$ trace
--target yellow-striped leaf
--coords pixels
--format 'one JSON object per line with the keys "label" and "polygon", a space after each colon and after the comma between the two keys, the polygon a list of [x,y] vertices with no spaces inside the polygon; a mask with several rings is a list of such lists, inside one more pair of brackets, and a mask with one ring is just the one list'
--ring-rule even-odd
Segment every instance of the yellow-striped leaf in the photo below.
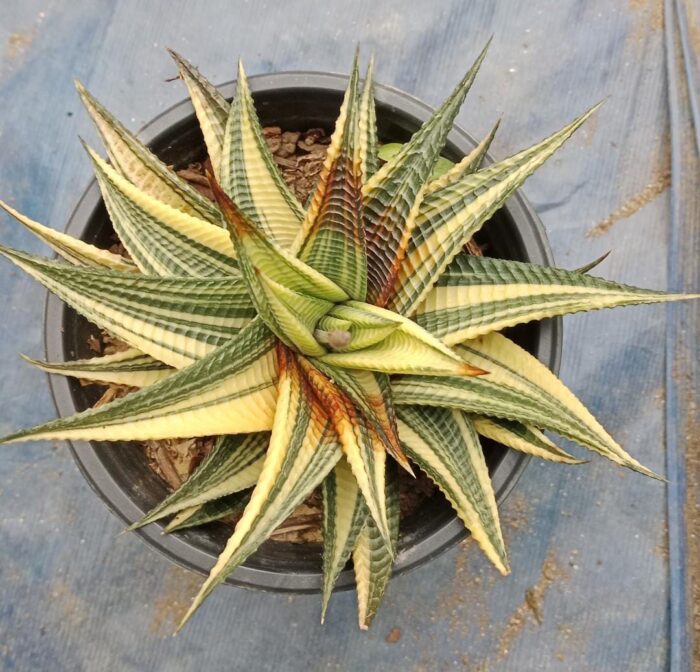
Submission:
{"label": "yellow-striped leaf", "polygon": [[485,138],[468,154],[463,159],[446,171],[432,180],[427,186],[424,195],[426,197],[435,192],[443,188],[451,185],[459,181],[465,176],[476,172],[481,166],[481,164],[494,138],[500,124],[500,119]]}
{"label": "yellow-striped leaf", "polygon": [[292,245],[298,233],[303,216],[303,209],[285,183],[279,172],[265,141],[251,96],[243,66],[239,62],[237,88],[225,131],[224,143],[219,170],[219,180],[224,191],[236,204],[243,214],[281,247],[287,249]]}
{"label": "yellow-striped leaf", "polygon": [[488,558],[502,574],[509,574],[508,561],[500,526],[495,496],[486,464],[476,431],[470,418],[456,410],[402,406],[397,409],[399,424],[399,433],[408,455],[431,478],[444,494]]}
{"label": "yellow-striped leaf", "polygon": [[632,287],[577,272],[527,263],[460,254],[448,267],[417,309],[415,317],[416,322],[448,344],[454,344],[518,324],[570,313],[629,305],[679,300],[698,296],[671,294]]}
{"label": "yellow-striped leaf", "polygon": [[177,209],[215,224],[221,225],[220,215],[213,204],[163,163],[95,99],[80,82],[76,82],[76,87],[84,105],[99,133],[112,163],[119,172],[140,189],[160,201]]}
{"label": "yellow-striped leaf", "polygon": [[386,487],[387,516],[389,521],[390,531],[389,546],[380,533],[372,517],[367,515],[366,521],[359,534],[352,555],[357,591],[358,613],[358,622],[360,629],[365,630],[369,627],[383,598],[391,576],[394,556],[399,532],[399,490],[395,470],[388,470]]}
{"label": "yellow-striped leaf", "polygon": [[2,441],[21,441],[33,439],[142,440],[206,436],[264,431],[271,429],[275,407],[277,370],[273,336],[257,318],[227,343],[199,361],[159,382],[103,406],[91,409],[4,437]]}
{"label": "yellow-striped leaf", "polygon": [[389,527],[387,519],[385,496],[385,476],[386,454],[383,442],[377,432],[357,410],[349,397],[328,378],[303,357],[299,357],[299,362],[306,378],[331,420],[340,445],[353,473],[370,512],[385,540],[389,540]]}
{"label": "yellow-striped leaf", "polygon": [[195,507],[254,486],[260,475],[269,442],[269,433],[257,433],[246,435],[226,435],[218,437],[215,446],[209,454],[183,484],[128,529],[136,529],[186,509]]}
{"label": "yellow-striped leaf", "polygon": [[241,564],[324,478],[339,460],[341,453],[330,422],[302,374],[293,354],[282,346],[278,349],[279,371],[277,403],[269,446],[261,474],[234,532],[180,625],[182,627],[213,589]]}
{"label": "yellow-striped leaf", "polygon": [[63,258],[75,265],[102,268],[123,272],[137,272],[138,268],[133,262],[121,256],[96,247],[66,234],[59,232],[30,219],[2,201],[0,201],[0,206]]}
{"label": "yellow-striped leaf", "polygon": [[230,110],[230,104],[208,80],[202,76],[198,69],[173,50],[168,50],[178,66],[179,75],[187,87],[205,142],[215,177],[219,180],[220,166],[226,126]]}
{"label": "yellow-striped leaf", "polygon": [[228,342],[237,331],[250,322],[255,313],[244,284],[238,279],[229,277],[211,278],[162,278],[73,266],[55,262],[0,246],[0,252],[89,320],[139,350],[170,366],[181,368]]}
{"label": "yellow-striped leaf", "polygon": [[184,509],[175,515],[163,529],[163,533],[169,533],[202,525],[220,520],[241,513],[247,505],[250,499],[251,491],[247,490],[234,493],[218,499],[210,501],[204,504]]}
{"label": "yellow-striped leaf", "polygon": [[508,447],[546,460],[569,464],[581,464],[585,462],[577,459],[552,442],[544,433],[533,427],[517,422],[500,418],[491,418],[480,416],[472,416],[472,422],[478,434]]}
{"label": "yellow-striped leaf", "polygon": [[464,344],[457,351],[477,366],[488,366],[489,375],[480,377],[425,377],[407,376],[396,381],[392,386],[395,404],[422,405],[456,408],[480,415],[495,416],[543,428],[555,432],[607,457],[617,463],[653,477],[658,477],[625,452],[563,383],[537,359],[505,337],[495,332]]}
{"label": "yellow-striped leaf", "polygon": [[166,276],[195,276],[230,275],[239,276],[234,248],[227,231],[205,220],[189,215],[154,198],[135,186],[111,167],[86,145],[86,149],[91,159],[112,224],[121,241],[143,274]]}
{"label": "yellow-striped leaf", "polygon": [[367,264],[364,223],[362,217],[362,159],[360,153],[359,127],[360,103],[358,92],[358,57],[356,53],[350,79],[322,169],[302,226],[303,241],[299,251],[299,258],[337,284],[353,299],[364,301],[367,287]]}
{"label": "yellow-striped leaf", "polygon": [[133,387],[145,387],[165,378],[174,373],[175,369],[133,348],[128,349],[112,354],[65,362],[49,363],[22,355],[24,360],[49,374],[69,376],[91,381],[127,385]]}
{"label": "yellow-striped leaf", "polygon": [[360,96],[359,125],[359,150],[361,162],[363,181],[368,181],[374,174],[378,167],[377,150],[378,152],[375,102],[374,98],[373,85],[374,58],[371,56]]}
{"label": "yellow-striped leaf", "polygon": [[350,467],[345,459],[341,459],[323,482],[322,490],[323,498],[323,585],[321,622],[323,623],[333,588],[340,573],[347,564],[360,532],[370,514],[366,506],[361,492]]}
{"label": "yellow-striped leaf", "polygon": [[384,306],[393,293],[393,287],[415,225],[424,190],[435,162],[441,152],[454,119],[474,79],[486,52],[485,47],[475,63],[457,87],[443,104],[391,161],[383,165],[364,185],[364,207],[368,264],[368,283],[367,302]]}
{"label": "yellow-striped leaf", "polygon": [[411,315],[454,257],[509,196],[575,132],[597,108],[596,106],[559,131],[538,144],[511,157],[468,175],[456,182],[433,192],[422,201],[406,254],[401,264],[389,307],[405,315]]}
{"label": "yellow-striped leaf", "polygon": [[314,359],[313,364],[317,368],[349,397],[357,409],[377,432],[386,449],[406,471],[413,474],[411,467],[401,447],[396,426],[395,412],[391,398],[391,388],[388,376],[372,371],[344,369],[330,366],[318,359]]}

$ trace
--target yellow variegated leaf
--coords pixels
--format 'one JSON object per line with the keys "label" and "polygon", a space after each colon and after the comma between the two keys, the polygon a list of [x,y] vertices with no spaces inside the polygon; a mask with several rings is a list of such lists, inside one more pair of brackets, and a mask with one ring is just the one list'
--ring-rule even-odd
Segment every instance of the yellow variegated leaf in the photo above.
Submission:
{"label": "yellow variegated leaf", "polygon": [[472,421],[478,434],[508,447],[546,460],[569,464],[581,464],[585,462],[577,459],[559,447],[546,437],[540,430],[524,424],[504,419],[472,416]]}
{"label": "yellow variegated leaf", "polygon": [[32,439],[138,440],[192,437],[265,431],[270,429],[275,408],[277,370],[273,336],[259,320],[255,320],[230,341],[199,361],[159,382],[103,406],[91,409],[4,437],[1,441],[21,441]]}
{"label": "yellow variegated leaf", "polygon": [[494,138],[500,124],[500,119],[494,126],[488,135],[468,154],[460,161],[447,171],[429,183],[426,188],[424,195],[426,197],[438,190],[451,185],[459,181],[463,177],[472,173],[479,169],[484,158]]}
{"label": "yellow variegated leaf", "polygon": [[25,216],[1,200],[0,206],[62,257],[73,264],[108,269],[123,272],[137,272],[138,268],[133,262],[121,256],[99,248],[45,226]]}
{"label": "yellow variegated leaf", "polygon": [[299,250],[299,258],[339,285],[352,299],[365,300],[367,286],[367,264],[364,223],[362,219],[362,164],[359,135],[358,58],[356,54],[350,79],[320,175],[300,232],[302,240]]}
{"label": "yellow variegated leaf", "polygon": [[367,630],[382,600],[391,575],[395,550],[398,539],[399,525],[399,500],[398,481],[394,470],[389,470],[386,487],[387,516],[389,521],[390,533],[389,546],[379,532],[371,516],[366,517],[366,521],[359,534],[352,555],[357,590],[358,622],[360,629]]}
{"label": "yellow variegated leaf", "polygon": [[163,533],[170,533],[184,529],[202,525],[232,516],[238,517],[247,504],[250,498],[250,490],[233,493],[216,500],[212,500],[203,504],[184,509],[174,516],[171,520],[163,529]]}
{"label": "yellow variegated leaf", "polygon": [[341,459],[323,482],[323,539],[324,543],[323,560],[323,589],[321,621],[323,624],[328,605],[336,580],[348,561],[360,532],[370,514],[365,506],[363,497],[350,467],[345,459]]}
{"label": "yellow variegated leaf", "polygon": [[377,150],[378,146],[377,139],[376,112],[373,89],[374,58],[371,56],[360,96],[359,125],[359,149],[363,179],[366,183],[374,174],[378,167]]}
{"label": "yellow variegated leaf", "polygon": [[527,392],[535,388],[544,393],[543,397],[554,409],[561,407],[582,426],[577,432],[581,436],[588,434],[590,438],[582,443],[587,447],[619,464],[653,477],[657,476],[629,455],[607,432],[570,390],[541,362],[522,348],[501,334],[493,333],[462,345],[458,350],[478,365],[491,365],[489,378],[491,382],[507,385],[516,390]]}
{"label": "yellow variegated leaf", "polygon": [[146,274],[166,276],[189,276],[202,277],[216,275],[230,275],[239,276],[234,248],[227,231],[221,227],[165,204],[136,187],[111,167],[86,145],[86,149],[92,161],[101,191],[116,233],[142,272]]}
{"label": "yellow variegated leaf", "polygon": [[201,75],[198,69],[173,50],[168,50],[178,66],[179,73],[188,90],[205,142],[215,177],[219,180],[220,172],[220,166],[226,126],[230,110],[230,104],[208,80]]}
{"label": "yellow variegated leaf", "polygon": [[370,512],[377,525],[379,532],[388,543],[389,537],[389,527],[387,517],[385,497],[385,474],[386,454],[384,445],[376,431],[357,410],[349,397],[306,359],[299,356],[299,362],[308,381],[332,422],[342,450],[350,466]]}
{"label": "yellow variegated leaf", "polygon": [[253,103],[243,66],[239,63],[237,89],[231,109],[225,132],[224,143],[219,170],[219,181],[225,193],[234,201],[241,212],[266,234],[284,249],[290,248],[296,238],[303,215],[303,210],[281,176],[266,144]]}
{"label": "yellow variegated leaf", "polygon": [[111,162],[120,173],[140,189],[162,202],[189,214],[205,219],[213,224],[221,224],[220,216],[215,206],[165,165],[94,98],[80,82],[76,82],[76,87],[84,105],[101,136]]}
{"label": "yellow variegated leaf", "polygon": [[330,423],[322,407],[318,402],[301,372],[293,354],[282,346],[279,350],[279,377],[277,401],[270,443],[262,470],[249,502],[236,526],[235,530],[180,625],[182,627],[213,589],[241,564],[324,478],[338,461],[341,454]]}
{"label": "yellow variegated leaf", "polygon": [[174,369],[133,348],[129,348],[113,354],[65,362],[48,363],[22,355],[24,360],[49,374],[64,375],[91,381],[127,385],[133,387],[145,387],[165,378],[174,373]]}
{"label": "yellow variegated leaf", "polygon": [[515,155],[472,174],[467,174],[458,181],[435,191],[422,201],[405,257],[402,261],[388,307],[404,315],[411,315],[452,260],[479,229],[515,190],[565,142],[588,118],[596,110],[596,106],[559,131],[538,144]]}
{"label": "yellow variegated leaf", "polygon": [[415,319],[417,323],[448,344],[452,345],[494,331],[500,331],[513,325],[570,313],[622,306],[697,298],[693,295],[668,294],[624,285],[577,272],[527,263],[461,254],[451,263],[416,311]]}
{"label": "yellow variegated leaf", "polygon": [[46,260],[0,246],[0,254],[6,257],[91,321],[131,346],[170,366],[181,368],[228,342],[237,331],[250,322],[255,314],[244,285],[240,279],[230,277],[216,278],[165,278],[71,266]]}
{"label": "yellow variegated leaf", "polygon": [[190,509],[197,509],[203,504],[254,486],[260,475],[269,441],[269,436],[266,432],[246,435],[230,435],[220,436],[211,452],[181,486],[128,529],[134,529],[147,525],[168,516],[185,510],[189,511],[188,515],[180,518],[178,525],[195,512]]}
{"label": "yellow variegated leaf", "polygon": [[425,188],[434,164],[442,150],[453,121],[473,81],[486,53],[486,47],[467,74],[443,104],[392,160],[383,165],[364,185],[364,210],[366,226],[366,241],[368,261],[368,284],[367,301],[381,306],[385,305],[394,292],[393,288],[414,228]]}
{"label": "yellow variegated leaf", "polygon": [[495,496],[486,464],[476,431],[471,421],[461,412],[449,409],[438,409],[403,406],[397,409],[399,424],[399,434],[407,453],[436,484],[444,494],[488,558],[502,574],[508,574],[509,570],[506,552],[500,526]]}

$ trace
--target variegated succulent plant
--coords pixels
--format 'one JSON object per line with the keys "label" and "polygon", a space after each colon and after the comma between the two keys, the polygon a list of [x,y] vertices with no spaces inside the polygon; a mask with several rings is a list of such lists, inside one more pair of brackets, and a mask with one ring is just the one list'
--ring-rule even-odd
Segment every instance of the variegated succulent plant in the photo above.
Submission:
{"label": "variegated succulent plant", "polygon": [[321,486],[323,497],[323,613],[340,572],[352,557],[357,586],[360,628],[368,627],[389,581],[399,528],[396,469],[418,467],[438,486],[488,558],[505,575],[509,569],[494,496],[479,435],[540,458],[571,464],[579,462],[542,433],[548,429],[637,472],[655,475],[627,454],[550,370],[498,331],[517,324],[573,312],[678,299],[684,297],[630,287],[590,276],[587,269],[572,271],[466,254],[463,248],[512,193],[584,123],[595,107],[547,139],[502,161],[481,166],[493,133],[458,164],[433,173],[451,126],[484,57],[485,49],[451,95],[413,137],[379,165],[371,66],[362,82],[355,62],[316,189],[306,207],[291,194],[268,151],[242,66],[232,104],[192,66],[173,53],[192,100],[211,161],[214,204],[165,166],[80,85],[79,93],[105,144],[110,163],[87,147],[112,223],[129,257],[119,256],[38,224],[3,204],[10,213],[70,263],[52,261],[2,247],[0,252],[96,325],[127,343],[128,351],[66,363],[33,362],[48,372],[142,388],[121,399],[5,437],[5,441],[40,439],[140,440],[217,436],[216,446],[188,480],[133,527],[172,517],[168,531],[241,513],[236,528],[184,620],[188,619],[212,590],[249,557],[312,491]]}

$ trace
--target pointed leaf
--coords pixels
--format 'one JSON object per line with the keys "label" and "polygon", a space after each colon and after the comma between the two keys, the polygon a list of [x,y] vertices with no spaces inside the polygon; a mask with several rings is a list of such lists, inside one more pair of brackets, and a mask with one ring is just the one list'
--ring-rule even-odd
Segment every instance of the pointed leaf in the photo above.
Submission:
{"label": "pointed leaf", "polygon": [[278,348],[279,374],[277,402],[269,447],[260,477],[248,503],[232,535],[180,625],[184,624],[212,591],[220,583],[253,552],[315,487],[323,480],[340,458],[341,454],[329,421],[305,380],[292,353],[282,346]]}
{"label": "pointed leaf", "polygon": [[451,126],[485,56],[486,47],[467,74],[445,102],[391,161],[382,166],[364,186],[364,206],[368,263],[368,284],[367,301],[381,306],[385,305],[393,292],[393,287],[415,224],[424,189],[434,165],[444,145]]}
{"label": "pointed leaf", "polygon": [[398,540],[399,526],[399,496],[398,481],[394,469],[388,473],[386,489],[387,514],[390,527],[390,547],[384,540],[371,516],[366,517],[366,522],[359,535],[352,555],[357,589],[358,611],[358,621],[360,629],[367,630],[382,600],[391,576],[394,552]]}
{"label": "pointed leaf", "polygon": [[323,539],[324,543],[323,558],[323,589],[321,622],[323,623],[330,598],[335,584],[340,573],[347,564],[360,532],[370,514],[365,505],[363,497],[350,467],[345,459],[341,459],[323,482]]}
{"label": "pointed leaf", "polygon": [[641,289],[575,272],[527,263],[461,254],[452,262],[417,310],[415,317],[416,322],[449,345],[455,344],[494,331],[499,331],[514,325],[570,313],[629,305],[679,300],[693,297]]}
{"label": "pointed leaf", "polygon": [[76,82],[76,87],[84,105],[99,133],[112,163],[119,172],[140,189],[155,198],[186,213],[205,219],[211,223],[221,225],[220,216],[214,204],[178,176],[163,163],[96,100],[83,86],[80,82]]}
{"label": "pointed leaf", "polygon": [[555,432],[607,457],[617,463],[653,477],[658,477],[625,452],[603,428],[565,385],[538,360],[511,341],[498,333],[492,333],[464,344],[457,350],[477,366],[488,366],[489,375],[480,377],[424,377],[406,376],[391,384],[395,404],[422,405],[456,408],[480,415],[494,416],[536,426]]}
{"label": "pointed leaf", "polygon": [[374,81],[373,83],[374,58],[371,56],[360,97],[359,124],[359,150],[361,162],[363,181],[368,181],[374,174],[378,167],[377,151],[378,151],[375,103],[373,91]]}
{"label": "pointed leaf", "polygon": [[133,262],[121,256],[96,247],[66,234],[54,230],[30,219],[2,201],[0,201],[0,206],[63,258],[76,265],[103,268],[124,272],[137,272],[138,268]]}
{"label": "pointed leaf", "polygon": [[439,487],[488,558],[502,574],[509,574],[508,560],[501,531],[495,497],[488,470],[476,432],[472,423],[464,414],[454,410],[402,406],[397,409],[400,436],[408,455]]}
{"label": "pointed leaf", "polygon": [[226,126],[230,110],[230,104],[208,80],[202,76],[198,69],[174,51],[168,50],[178,66],[179,73],[188,90],[205,142],[215,177],[219,179],[220,170],[219,169],[223,146]]}
{"label": "pointed leaf", "polygon": [[239,63],[237,89],[226,127],[223,150],[219,170],[219,180],[224,191],[236,204],[243,214],[284,249],[288,249],[296,238],[303,215],[303,209],[285,183],[279,172],[265,141],[251,96],[243,66]]}
{"label": "pointed leaf", "polygon": [[611,249],[596,259],[576,269],[572,272],[579,273],[587,273],[594,269],[607,259],[611,252]]}
{"label": "pointed leaf", "polygon": [[55,262],[0,246],[0,254],[6,257],[88,319],[133,347],[169,365],[180,369],[225,343],[254,317],[255,313],[249,299],[245,285],[235,278],[160,278],[71,266]]}
{"label": "pointed leaf", "polygon": [[312,364],[317,368],[349,397],[354,405],[362,414],[379,435],[386,449],[407,472],[414,474],[402,450],[397,432],[395,414],[391,398],[391,390],[389,378],[383,374],[371,371],[343,369],[329,366],[319,359],[315,359]]}
{"label": "pointed leaf", "polygon": [[251,491],[242,491],[183,510],[176,514],[170,522],[163,528],[163,532],[168,533],[190,528],[221,520],[241,513],[247,505],[250,499]]}
{"label": "pointed leaf", "polygon": [[443,188],[454,184],[467,175],[474,173],[479,169],[484,158],[494,138],[500,124],[500,119],[494,126],[487,136],[468,154],[463,159],[448,170],[429,183],[426,188],[424,195],[426,197],[435,192]]}
{"label": "pointed leaf", "polygon": [[242,273],[250,279],[254,274],[263,273],[276,282],[291,290],[324,300],[334,302],[348,300],[348,295],[333,282],[283,249],[272,240],[268,239],[223,191],[217,183],[213,181],[212,189],[223,214],[235,246]]}
{"label": "pointed leaf", "polygon": [[103,197],[116,233],[143,274],[166,276],[186,276],[239,275],[233,245],[226,230],[163,203],[137,188],[111,167],[86,145],[86,150],[90,156]]}
{"label": "pointed leaf", "polygon": [[353,299],[364,301],[367,287],[367,263],[362,215],[362,167],[360,153],[359,126],[358,68],[356,55],[350,79],[320,175],[302,227],[303,242],[299,251],[299,258],[341,287]]}
{"label": "pointed leaf", "polygon": [[383,443],[377,433],[357,410],[349,397],[306,359],[299,356],[299,362],[305,377],[333,424],[341,448],[350,466],[370,512],[385,540],[389,540],[389,527],[387,518],[385,496],[385,474],[386,454]]}
{"label": "pointed leaf", "polygon": [[145,387],[165,378],[172,374],[175,370],[134,348],[130,348],[113,354],[65,362],[48,363],[22,355],[24,360],[49,374],[64,375],[91,381],[127,385],[133,387]]}
{"label": "pointed leaf", "polygon": [[392,309],[405,315],[411,315],[452,260],[469,240],[517,188],[563,144],[586,120],[596,110],[596,106],[576,119],[569,125],[536,145],[500,162],[496,163],[432,193],[423,200],[397,280],[389,305]]}
{"label": "pointed leaf", "polygon": [[546,437],[541,431],[524,424],[504,419],[473,416],[472,421],[478,434],[513,449],[547,460],[569,464],[581,464],[585,461],[579,460],[560,448]]}
{"label": "pointed leaf", "polygon": [[269,436],[266,432],[246,435],[227,435],[218,437],[215,446],[209,454],[183,484],[128,529],[136,529],[186,509],[199,506],[251,487],[255,484],[260,475],[269,442]]}
{"label": "pointed leaf", "polygon": [[273,336],[257,318],[227,343],[190,366],[157,383],[100,407],[91,409],[4,437],[1,441],[16,441],[39,439],[137,440],[191,437],[266,431],[271,428],[276,398],[275,384],[277,375]]}

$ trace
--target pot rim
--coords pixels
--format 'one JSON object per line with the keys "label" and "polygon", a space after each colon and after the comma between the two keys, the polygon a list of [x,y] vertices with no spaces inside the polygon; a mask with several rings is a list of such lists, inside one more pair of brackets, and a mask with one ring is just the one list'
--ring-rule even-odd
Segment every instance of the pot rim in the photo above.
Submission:
{"label": "pot rim", "polygon": [[[67,441],[73,457],[86,481],[112,512],[127,525],[146,513],[119,487],[89,441]],[[226,584],[268,591],[294,593],[318,593],[321,586],[321,572],[277,572],[244,565],[227,578]],[[546,265],[553,265],[553,257],[545,230],[534,209],[518,189],[504,206],[517,228],[529,260]],[[250,76],[249,82],[252,93],[289,89],[324,90],[342,94],[349,80],[346,75],[311,71],[290,71]],[[416,567],[434,558],[467,536],[468,532],[457,516],[412,546],[401,551],[396,558],[393,571],[395,575]],[[176,534],[163,535],[156,524],[135,531],[143,541],[179,565],[201,574],[207,574],[216,559],[214,555],[197,548]],[[64,303],[47,291],[44,318],[44,339],[47,361],[62,361],[64,357],[61,330]],[[376,103],[424,121],[435,109],[419,99],[392,86],[375,84]],[[494,471],[492,479],[499,505],[512,490],[530,459],[527,455],[509,449]],[[139,130],[138,137],[148,145],[171,128],[193,116],[194,110],[188,98],[163,111]],[[536,356],[555,373],[559,370],[562,346],[562,318],[541,321]],[[80,237],[93,212],[102,200],[97,181],[93,178],[79,200],[68,221],[66,233]],[[59,416],[66,416],[76,411],[66,376],[49,376],[51,394]],[[455,124],[447,139],[465,154],[477,144],[474,138]],[[355,587],[352,570],[345,569],[338,578],[335,590],[345,590]],[[227,99],[233,97],[236,81],[232,80],[216,87]]]}

